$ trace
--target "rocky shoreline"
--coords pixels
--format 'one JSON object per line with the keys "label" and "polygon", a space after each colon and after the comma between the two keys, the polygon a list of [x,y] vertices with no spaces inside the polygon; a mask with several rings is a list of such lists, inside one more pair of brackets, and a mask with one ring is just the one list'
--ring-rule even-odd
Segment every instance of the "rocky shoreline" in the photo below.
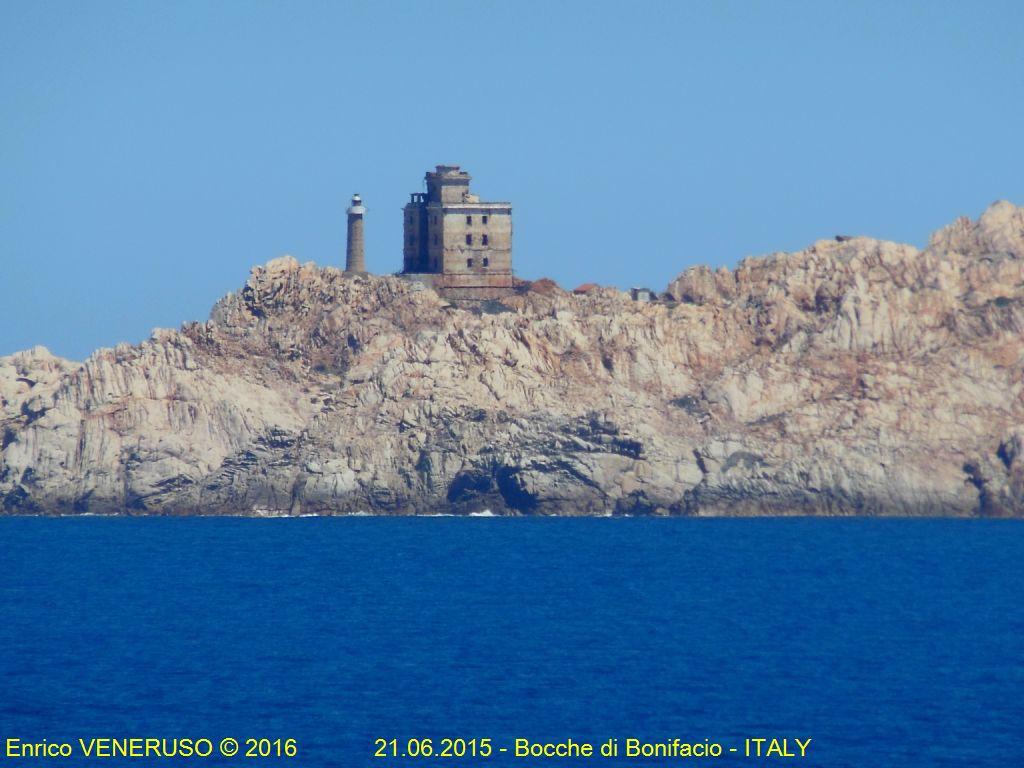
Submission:
{"label": "rocky shoreline", "polygon": [[804,251],[745,259],[735,270],[688,269],[669,284],[664,300],[644,304],[613,288],[576,295],[545,281],[523,284],[507,300],[457,303],[396,277],[350,276],[285,257],[254,269],[244,288],[217,302],[209,321],[157,332],[145,343],[98,350],[82,364],[57,358],[41,347],[0,358],[0,508],[4,514],[396,514],[457,513],[600,515],[876,515],[1021,516],[1024,512],[1024,341],[1024,210],[1001,201],[974,222],[962,219],[934,234],[926,250],[860,237],[820,241]]}

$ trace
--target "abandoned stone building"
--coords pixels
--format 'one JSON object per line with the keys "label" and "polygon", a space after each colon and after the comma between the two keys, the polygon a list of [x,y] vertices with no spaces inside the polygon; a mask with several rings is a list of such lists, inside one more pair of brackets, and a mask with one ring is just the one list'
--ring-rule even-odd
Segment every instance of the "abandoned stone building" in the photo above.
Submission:
{"label": "abandoned stone building", "polygon": [[414,193],[404,209],[404,255],[402,275],[426,283],[451,298],[494,298],[508,293],[513,284],[511,256],[512,236],[511,204],[507,202],[484,202],[469,191],[471,176],[456,165],[439,165],[425,176],[426,192]]}

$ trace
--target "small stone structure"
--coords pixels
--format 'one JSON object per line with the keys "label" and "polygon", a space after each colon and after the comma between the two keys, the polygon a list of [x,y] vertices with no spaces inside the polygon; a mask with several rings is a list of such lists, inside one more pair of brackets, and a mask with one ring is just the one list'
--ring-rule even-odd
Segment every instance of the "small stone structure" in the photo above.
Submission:
{"label": "small stone structure", "polygon": [[651,289],[644,287],[634,287],[630,289],[630,296],[633,301],[644,302],[650,302],[656,300],[657,296]]}
{"label": "small stone structure", "polygon": [[402,275],[429,285],[450,299],[487,299],[508,295],[513,285],[511,257],[512,233],[511,206],[510,202],[483,202],[469,191],[470,175],[455,165],[438,165],[435,170],[425,174],[426,193],[413,193],[404,210],[404,255]]}

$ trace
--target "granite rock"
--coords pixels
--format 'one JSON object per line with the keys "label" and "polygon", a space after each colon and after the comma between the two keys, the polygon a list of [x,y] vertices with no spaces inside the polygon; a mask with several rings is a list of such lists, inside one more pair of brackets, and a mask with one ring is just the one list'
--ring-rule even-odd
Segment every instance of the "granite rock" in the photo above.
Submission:
{"label": "granite rock", "polygon": [[82,364],[57,358],[40,347],[0,359],[0,509],[9,514],[237,514],[242,515],[459,513],[601,515],[913,515],[1020,516],[1024,511],[1024,210],[1000,201],[974,222],[962,219],[936,233],[925,250],[863,237],[819,241],[804,251],[744,259],[735,270],[687,269],[668,285],[668,300],[642,304],[611,288],[576,294],[524,284],[501,302],[455,302],[396,277],[352,276],[285,257],[255,268],[243,288],[217,302],[208,321],[156,332],[145,343],[98,350]]}

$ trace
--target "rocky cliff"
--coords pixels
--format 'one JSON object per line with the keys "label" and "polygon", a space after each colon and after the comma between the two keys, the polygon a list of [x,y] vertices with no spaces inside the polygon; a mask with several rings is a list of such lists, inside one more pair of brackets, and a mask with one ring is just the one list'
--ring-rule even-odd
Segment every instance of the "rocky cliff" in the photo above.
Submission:
{"label": "rocky cliff", "polygon": [[219,301],[207,322],[157,332],[142,345],[99,350],[82,364],[56,358],[41,347],[0,359],[0,502],[5,513],[254,514],[430,513],[754,515],[758,514],[1021,515],[1024,511],[1024,339],[1024,210],[998,202],[976,222],[960,220],[935,234],[926,250],[859,237],[818,242],[804,251],[746,259],[734,270],[688,269],[667,287],[671,300],[642,304],[611,288],[574,296],[543,280],[499,302],[460,305],[395,277],[353,277],[284,257],[254,270],[242,290]]}

